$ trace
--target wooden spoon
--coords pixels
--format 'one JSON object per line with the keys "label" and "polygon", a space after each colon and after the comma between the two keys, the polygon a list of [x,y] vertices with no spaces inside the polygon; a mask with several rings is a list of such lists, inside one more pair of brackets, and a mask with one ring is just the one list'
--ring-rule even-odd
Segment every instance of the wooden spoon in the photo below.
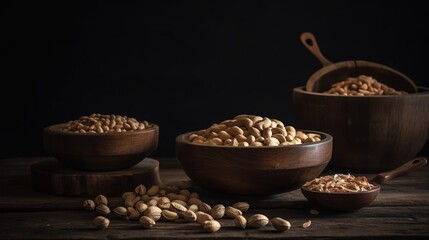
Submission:
{"label": "wooden spoon", "polygon": [[369,205],[375,200],[379,193],[381,188],[380,185],[390,180],[415,170],[427,164],[427,159],[423,157],[417,157],[395,169],[387,172],[380,173],[370,180],[371,183],[375,185],[375,187],[369,191],[353,192],[321,192],[308,189],[304,187],[300,187],[304,196],[313,204],[322,208],[337,211],[353,211]]}
{"label": "wooden spoon", "polygon": [[398,71],[382,64],[372,62],[359,60],[351,60],[334,63],[324,57],[320,50],[315,37],[311,32],[305,32],[301,34],[300,39],[303,44],[321,63],[323,67],[312,75],[308,80],[306,84],[306,90],[310,92],[322,92],[328,90],[333,83],[339,82],[344,80],[348,77],[356,77],[361,74],[371,76],[382,82],[388,86],[396,89],[405,91],[409,93],[413,93],[418,92],[417,87],[411,79]]}

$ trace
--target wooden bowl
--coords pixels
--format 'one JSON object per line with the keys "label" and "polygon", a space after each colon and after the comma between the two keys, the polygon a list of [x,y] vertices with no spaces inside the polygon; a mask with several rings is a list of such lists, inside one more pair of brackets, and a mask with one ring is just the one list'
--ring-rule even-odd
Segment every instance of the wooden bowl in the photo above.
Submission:
{"label": "wooden bowl", "polygon": [[303,86],[293,89],[294,120],[299,128],[315,129],[332,134],[334,141],[333,156],[329,166],[351,170],[366,170],[372,172],[396,168],[403,163],[415,157],[427,141],[429,134],[429,88],[418,87],[418,93],[395,96],[345,96],[308,92]]}
{"label": "wooden bowl", "polygon": [[47,153],[55,157],[69,168],[84,171],[110,171],[123,169],[131,167],[135,165],[141,161],[157,148],[158,144],[159,127],[153,123],[151,128],[132,132],[106,133],[89,133],[85,134],[79,133],[72,133],[64,132],[60,130],[64,124],[58,124],[44,128],[44,148]]}
{"label": "wooden bowl", "polygon": [[306,182],[315,178],[321,173],[330,161],[332,154],[332,139],[331,135],[320,132],[303,130],[303,132],[313,132],[322,135],[322,140],[318,142],[284,146],[238,147],[209,145],[192,143],[187,140],[187,137],[194,132],[187,133],[180,135],[176,138],[176,154],[186,174],[197,184],[206,189],[222,193],[237,195],[244,195],[251,196],[276,194],[298,189]]}

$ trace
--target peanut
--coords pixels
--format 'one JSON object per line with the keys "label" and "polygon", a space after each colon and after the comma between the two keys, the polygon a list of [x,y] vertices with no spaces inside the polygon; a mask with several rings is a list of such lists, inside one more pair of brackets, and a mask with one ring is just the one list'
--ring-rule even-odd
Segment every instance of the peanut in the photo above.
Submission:
{"label": "peanut", "polygon": [[[301,131],[297,131],[293,126],[286,126],[279,120],[266,117],[245,114],[241,114],[234,117],[233,119],[225,120],[219,124],[214,123],[211,127],[193,133],[188,136],[187,140],[193,143],[200,144],[216,145],[245,147],[252,146],[276,146],[298,144],[320,141],[322,137],[318,134],[314,133],[310,133],[306,134]],[[311,134],[311,138],[307,135]]]}

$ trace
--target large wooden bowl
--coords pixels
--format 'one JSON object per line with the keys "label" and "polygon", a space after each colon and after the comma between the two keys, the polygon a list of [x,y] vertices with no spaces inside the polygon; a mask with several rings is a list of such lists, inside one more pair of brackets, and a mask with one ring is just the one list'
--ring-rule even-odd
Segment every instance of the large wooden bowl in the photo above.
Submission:
{"label": "large wooden bowl", "polygon": [[53,156],[70,168],[83,171],[110,171],[123,169],[131,167],[135,165],[141,161],[157,148],[158,144],[159,127],[155,124],[152,124],[152,127],[142,130],[132,132],[106,133],[89,133],[85,134],[79,133],[70,133],[61,131],[63,124],[58,124],[44,128],[44,148],[47,153]]}
{"label": "large wooden bowl", "polygon": [[302,86],[293,89],[294,119],[299,128],[315,129],[331,134],[334,140],[333,157],[329,165],[333,167],[351,170],[366,170],[372,172],[376,172],[395,168],[415,157],[427,141],[429,134],[429,89],[418,87],[418,93],[396,96],[348,96],[332,95],[306,91]]}
{"label": "large wooden bowl", "polygon": [[238,195],[244,195],[251,196],[276,194],[298,189],[306,182],[320,175],[331,159],[332,151],[332,139],[331,135],[320,132],[303,130],[306,132],[312,132],[320,134],[322,138],[321,142],[306,143],[298,145],[278,146],[244,147],[218,146],[192,143],[188,141],[187,137],[194,132],[179,135],[176,139],[176,151],[177,157],[187,175],[197,184],[206,189],[222,193]]}

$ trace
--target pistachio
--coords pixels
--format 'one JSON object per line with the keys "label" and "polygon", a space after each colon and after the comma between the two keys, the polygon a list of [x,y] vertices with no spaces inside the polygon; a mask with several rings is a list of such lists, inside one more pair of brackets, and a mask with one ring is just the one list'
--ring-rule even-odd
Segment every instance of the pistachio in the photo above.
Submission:
{"label": "pistachio", "polygon": [[210,220],[212,221],[205,221],[203,225],[204,230],[208,232],[213,232],[211,233],[218,231],[221,227],[220,223],[219,222],[215,220]]}
{"label": "pistachio", "polygon": [[182,213],[184,219],[189,222],[195,222],[197,220],[197,216],[195,212],[191,210],[188,210]]}
{"label": "pistachio", "polygon": [[196,192],[191,193],[189,196],[188,195],[189,199],[193,198],[200,199],[200,197],[198,193]]}
{"label": "pistachio", "polygon": [[128,207],[127,209],[129,213],[129,215],[125,218],[128,220],[138,220],[140,216],[140,212],[135,209],[131,207]]}
{"label": "pistachio", "polygon": [[154,185],[147,190],[147,194],[150,196],[155,196],[159,191],[159,186],[155,185]]}
{"label": "pistachio", "polygon": [[128,211],[125,207],[119,206],[117,207],[113,210],[113,213],[119,217],[124,218],[127,216],[128,216]]}
{"label": "pistachio", "polygon": [[152,199],[150,200],[146,203],[148,206],[157,206],[158,205],[158,201],[154,199]]}
{"label": "pistachio", "polygon": [[210,213],[214,219],[218,219],[222,218],[225,214],[225,206],[221,204],[218,204],[216,205],[212,208]]}
{"label": "pistachio", "polygon": [[265,215],[261,214],[255,214],[250,217],[249,218],[247,222],[247,226],[251,228],[259,228],[267,225],[269,221],[269,220]]}
{"label": "pistachio", "polygon": [[136,197],[136,193],[134,192],[126,192],[122,194],[121,197],[125,202],[125,198],[126,200],[129,196],[133,196]]}
{"label": "pistachio", "polygon": [[143,213],[148,207],[149,206],[142,201],[138,201],[135,205],[135,209],[140,213]]}
{"label": "pistachio", "polygon": [[238,202],[232,205],[232,207],[233,207],[240,210],[240,211],[244,212],[248,210],[250,205],[248,203],[244,202]]}
{"label": "pistachio", "polygon": [[146,187],[142,184],[141,184],[137,186],[134,191],[136,194],[141,196],[145,194],[146,194]]}
{"label": "pistachio", "polygon": [[211,216],[211,215],[204,212],[199,211],[195,213],[197,218],[196,221],[202,225],[203,225],[205,221],[210,221],[215,219]]}
{"label": "pistachio", "polygon": [[188,197],[192,194],[191,193],[188,189],[182,189],[179,191],[179,195],[183,195],[187,197]]}
{"label": "pistachio", "polygon": [[162,197],[158,200],[157,205],[158,207],[162,209],[169,209],[170,207],[170,203],[171,205],[170,199],[166,197]]}
{"label": "pistachio", "polygon": [[108,206],[104,204],[101,204],[96,207],[96,211],[102,215],[106,216],[107,215],[110,213],[110,210]]}
{"label": "pistachio", "polygon": [[89,200],[84,200],[83,205],[83,209],[89,211],[91,211],[95,209],[95,202],[93,200],[87,199]]}
{"label": "pistachio", "polygon": [[277,217],[273,218],[270,221],[273,227],[278,231],[282,232],[290,229],[291,227],[291,226],[290,222],[284,219]]}
{"label": "pistachio", "polygon": [[240,211],[239,209],[229,206],[227,207],[226,207],[225,211],[225,215],[229,217],[229,218],[233,218],[233,219],[238,215],[242,215],[241,209]]}
{"label": "pistachio", "polygon": [[102,204],[107,205],[108,205],[108,201],[106,197],[105,196],[100,194],[101,195],[96,196],[94,200],[95,204],[98,205]]}
{"label": "pistachio", "polygon": [[185,207],[189,206],[188,205],[186,202],[178,199],[174,199],[176,200],[171,201],[177,203]]}
{"label": "pistachio", "polygon": [[102,216],[98,216],[94,218],[93,223],[96,228],[101,229],[107,228],[109,226],[110,220]]}
{"label": "pistachio", "polygon": [[176,212],[165,209],[163,210],[162,210],[161,214],[164,219],[171,221],[173,221],[179,218],[179,214]]}
{"label": "pistachio", "polygon": [[171,210],[179,213],[183,213],[183,212],[187,211],[187,208],[181,204],[173,201],[173,202],[170,203],[170,208]]}
{"label": "pistachio", "polygon": [[150,217],[151,218],[155,221],[159,220],[161,218],[161,214],[162,210],[159,208],[155,206],[151,206],[147,208],[144,212],[144,216]]}
{"label": "pistachio", "polygon": [[190,210],[194,212],[195,212],[199,211],[198,206],[194,204],[192,206],[191,204],[188,208],[188,210]]}
{"label": "pistachio", "polygon": [[141,197],[139,196],[134,197],[132,196],[128,196],[130,197],[126,199],[125,202],[125,206],[128,207],[134,207],[135,203],[136,203],[141,200]]}
{"label": "pistachio", "polygon": [[246,227],[246,225],[247,221],[245,217],[241,215],[237,215],[234,220],[235,227],[236,225],[238,228],[245,229]]}
{"label": "pistachio", "polygon": [[193,204],[198,205],[202,203],[203,202],[199,199],[194,197],[190,198],[189,199],[187,202],[188,205],[192,205]]}
{"label": "pistachio", "polygon": [[148,229],[153,227],[156,223],[153,219],[147,216],[144,216],[140,217],[139,221],[140,223],[143,227]]}
{"label": "pistachio", "polygon": [[210,214],[212,209],[212,208],[209,204],[202,202],[199,204],[197,204],[200,211]]}

